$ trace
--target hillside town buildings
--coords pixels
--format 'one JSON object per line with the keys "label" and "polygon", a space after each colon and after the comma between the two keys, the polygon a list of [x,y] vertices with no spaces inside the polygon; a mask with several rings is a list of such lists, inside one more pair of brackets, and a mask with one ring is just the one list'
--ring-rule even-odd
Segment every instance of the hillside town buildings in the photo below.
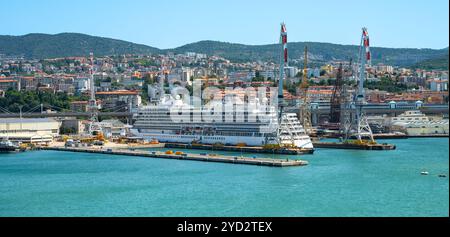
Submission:
{"label": "hillside town buildings", "polygon": [[[278,78],[278,64],[271,62],[233,62],[225,58],[190,52],[179,54],[169,53],[165,55],[126,55],[97,57],[94,61],[94,76],[95,94],[100,111],[109,112],[122,112],[131,111],[142,104],[155,103],[166,93],[176,86],[182,86],[192,90],[194,80],[200,80],[204,86],[215,86],[222,89],[240,87],[274,87]],[[30,91],[54,93],[62,93],[84,99],[70,100],[68,110],[75,112],[89,112],[88,100],[91,89],[89,70],[90,65],[87,57],[74,57],[39,60],[29,60],[22,58],[3,57],[0,61],[0,97],[4,97],[9,89],[22,92]],[[415,108],[425,105],[448,105],[448,71],[403,68],[384,64],[377,64],[367,68],[367,81],[375,85],[383,80],[398,85],[403,85],[404,89],[396,91],[365,88],[366,103],[387,105],[393,107],[408,104]],[[321,65],[313,64],[306,70],[298,65],[303,61],[295,59],[293,64],[285,69],[286,83],[284,98],[290,106],[297,106],[300,98],[298,87],[305,73],[309,82],[308,95],[310,102],[316,106],[329,103],[333,93],[334,82],[340,64],[348,68],[348,62],[338,61],[325,62]],[[85,123],[81,120],[67,118],[57,123],[49,122],[54,128],[44,134],[38,131],[30,133],[25,139],[45,140],[56,135],[55,129],[61,126],[77,133],[85,130]],[[117,136],[125,132],[124,126],[117,121],[107,121],[108,136]],[[349,92],[352,93],[356,78],[346,74],[345,79],[349,85]],[[33,137],[35,133],[41,134],[42,138]],[[45,122],[36,120],[38,124]]]}

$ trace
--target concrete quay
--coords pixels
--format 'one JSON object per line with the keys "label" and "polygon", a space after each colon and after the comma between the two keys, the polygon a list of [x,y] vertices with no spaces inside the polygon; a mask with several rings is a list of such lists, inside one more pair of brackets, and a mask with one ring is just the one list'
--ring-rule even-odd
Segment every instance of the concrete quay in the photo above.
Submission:
{"label": "concrete quay", "polygon": [[356,144],[352,143],[332,142],[313,142],[314,147],[318,148],[322,148],[343,149],[349,149],[368,150],[395,150],[397,146],[390,144]]}
{"label": "concrete quay", "polygon": [[169,159],[182,160],[188,160],[210,162],[215,162],[236,164],[255,165],[259,166],[280,167],[305,166],[309,162],[301,160],[278,159],[258,158],[250,158],[234,156],[226,156],[214,154],[202,155],[182,153],[178,154],[179,153],[168,154],[164,152],[150,151],[137,150],[117,149],[110,148],[106,149],[92,148],[80,147],[82,148],[66,147],[41,147],[42,150],[50,150],[72,152],[93,153],[113,155],[138,156],[140,157]]}
{"label": "concrete quay", "polygon": [[236,146],[230,146],[222,145],[220,146],[204,144],[195,144],[173,143],[165,143],[165,148],[193,149],[210,150],[230,151],[235,152],[266,153],[271,154],[294,155],[314,154],[314,149],[289,148],[273,149],[266,149],[262,147]]}

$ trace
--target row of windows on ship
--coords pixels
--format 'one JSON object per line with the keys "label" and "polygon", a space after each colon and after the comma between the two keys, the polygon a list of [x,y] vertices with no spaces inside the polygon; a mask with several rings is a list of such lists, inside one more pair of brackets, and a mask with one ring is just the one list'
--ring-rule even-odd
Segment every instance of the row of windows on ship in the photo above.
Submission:
{"label": "row of windows on ship", "polygon": [[[179,139],[180,137],[181,136],[171,135],[159,135],[162,137],[168,139],[166,138]],[[217,140],[225,140],[225,137],[209,137],[206,139]],[[196,136],[184,136],[182,138],[191,139],[195,139],[198,137]]]}
{"label": "row of windows on ship", "polygon": [[[158,130],[172,130],[183,129],[188,130],[186,129],[197,130],[201,130],[205,127],[196,127],[186,126],[189,125],[193,125],[191,124],[184,124],[182,125],[178,123],[171,123],[173,124],[167,123],[164,124],[160,123],[152,123],[147,121],[145,122],[136,122],[134,125],[135,128],[152,128]],[[234,124],[229,123],[231,124],[223,124],[219,125],[215,124],[213,128],[219,131],[222,130],[230,131],[228,130],[250,131],[258,130],[262,128],[274,128],[277,126],[269,126],[271,125],[266,126],[259,124],[248,124],[244,127],[245,126],[237,126]],[[208,125],[212,126],[212,123]]]}
{"label": "row of windows on ship", "polygon": [[[254,115],[258,114],[259,115],[276,115],[276,113],[269,111],[250,112],[250,114],[248,111],[242,112],[224,112],[204,111],[199,111],[194,114],[196,115],[220,115],[218,114],[227,115],[237,115],[235,114],[242,115],[250,115],[248,114]],[[187,111],[179,111],[177,112],[169,112],[155,113],[151,113],[139,112],[138,115],[144,117],[152,117],[156,115],[166,115],[168,116],[177,114],[180,115],[188,115]],[[190,111],[189,115],[193,116],[194,112]]]}
{"label": "row of windows on ship", "polygon": [[[259,123],[268,123],[271,121],[256,119],[258,120],[254,120],[244,119],[245,120],[233,118],[233,120],[215,120],[217,119],[205,120],[195,121],[187,119],[182,119],[174,121],[169,120],[171,119],[162,120],[158,119],[148,120],[144,121],[148,123],[153,123],[163,121],[165,121],[165,123],[171,123],[169,122],[178,123]],[[277,121],[275,120],[272,121],[275,125]]]}
{"label": "row of windows on ship", "polygon": [[[254,106],[250,104],[250,105],[229,106],[215,107],[216,106],[210,107],[205,107],[201,108],[197,107],[164,107],[148,108],[144,107],[140,109],[140,111],[149,112],[162,112],[174,109],[178,109],[194,111],[196,112],[203,111],[213,111],[217,109],[218,110],[243,110],[252,109],[256,107]],[[277,107],[275,106],[256,106],[257,109],[261,111],[273,111],[277,109]]]}
{"label": "row of windows on ship", "polygon": [[[260,133],[254,132],[194,132],[196,131],[190,132],[186,132],[176,131],[175,134],[178,135],[182,135],[186,138],[195,138],[195,136],[189,137],[189,135],[194,135],[213,136],[235,136],[254,137],[261,137],[267,135],[267,134]],[[146,131],[144,128],[139,131],[144,133],[149,132],[150,133],[154,131]],[[165,134],[165,131],[161,131],[161,134]],[[275,133],[267,133],[270,134],[276,135]],[[170,135],[173,132],[169,132]],[[176,138],[177,136],[173,137]]]}
{"label": "row of windows on ship", "polygon": [[[177,125],[171,126],[163,125],[161,126],[157,124],[148,124],[149,126],[145,126],[148,128],[150,127],[155,128],[162,131],[167,130],[173,131],[192,132],[210,132],[214,131],[215,132],[250,132],[254,133],[256,131],[260,131],[261,129],[265,129],[276,128],[275,126],[271,127],[272,126],[252,126],[240,127],[242,126],[237,127],[230,124],[231,125],[221,126],[182,126]],[[144,125],[147,125],[147,124],[139,124],[140,126],[138,127],[144,128]],[[156,126],[151,126],[151,125],[155,125]]]}

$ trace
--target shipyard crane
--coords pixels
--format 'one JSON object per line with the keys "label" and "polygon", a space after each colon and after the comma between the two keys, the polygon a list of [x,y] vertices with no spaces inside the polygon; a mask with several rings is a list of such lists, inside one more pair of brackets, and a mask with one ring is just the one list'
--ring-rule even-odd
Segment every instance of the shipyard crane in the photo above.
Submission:
{"label": "shipyard crane", "polygon": [[366,65],[370,65],[371,60],[371,56],[369,38],[367,28],[363,27],[362,32],[361,41],[359,51],[359,66],[358,83],[356,92],[353,99],[353,105],[351,106],[354,110],[355,118],[352,122],[349,130],[346,136],[347,138],[352,136],[356,137],[359,142],[364,142],[362,138],[368,138],[370,142],[375,143],[372,132],[366,117],[362,108],[365,103],[364,90],[364,83],[366,75]]}
{"label": "shipyard crane", "polygon": [[88,110],[90,114],[89,133],[91,135],[102,130],[99,126],[98,119],[98,106],[95,97],[95,93],[94,72],[94,59],[92,51],[90,54],[90,67],[89,71],[90,77],[90,96]]}
{"label": "shipyard crane", "polygon": [[286,25],[283,23],[281,23],[280,40],[280,42],[282,50],[280,57],[279,79],[278,86],[278,99],[279,117],[278,119],[281,124],[282,113],[283,113],[284,102],[283,87],[284,73],[285,67],[287,67],[288,60],[287,41],[287,36]]}
{"label": "shipyard crane", "polygon": [[330,103],[330,118],[329,122],[331,123],[335,123],[336,124],[341,122],[340,120],[341,114],[342,90],[343,80],[342,82],[343,77],[343,73],[342,62],[339,66],[337,73],[334,88],[333,86],[333,91]]}
{"label": "shipyard crane", "polygon": [[[351,114],[352,116],[352,110],[351,106],[352,106],[351,100],[349,100],[348,86],[344,83],[342,85],[341,96],[340,103],[341,101],[340,120],[340,132],[345,135],[344,136],[344,140],[347,140],[349,135],[350,129],[351,129],[352,119]],[[353,66],[352,62],[353,60],[354,59],[350,58],[348,70],[346,74],[345,74],[347,79],[349,78],[353,78]]]}
{"label": "shipyard crane", "polygon": [[284,71],[287,66],[288,62],[287,39],[287,33],[285,24],[281,22],[280,39],[281,50],[280,59],[279,77],[278,86],[278,128],[277,130],[278,144],[282,146],[282,139],[287,135],[285,134],[290,134],[292,144],[294,144],[292,133],[292,128],[288,127],[289,126],[284,125],[283,121],[288,118],[283,114],[283,109],[286,105],[284,100],[283,89]]}
{"label": "shipyard crane", "polygon": [[[302,80],[300,84],[300,101],[299,120],[301,121],[306,133],[311,135],[312,131],[311,114],[310,107],[310,103],[307,91],[308,91],[307,71],[308,55],[308,50],[307,46],[305,46],[304,51],[304,66]],[[303,96],[303,101],[302,99]]]}

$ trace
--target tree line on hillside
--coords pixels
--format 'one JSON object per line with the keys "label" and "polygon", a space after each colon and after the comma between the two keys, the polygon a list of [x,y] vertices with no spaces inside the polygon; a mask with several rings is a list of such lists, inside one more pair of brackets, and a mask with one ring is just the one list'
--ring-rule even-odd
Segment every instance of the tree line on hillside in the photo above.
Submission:
{"label": "tree line on hillside", "polygon": [[[54,35],[42,34],[30,34],[23,36],[0,36],[0,54],[13,55],[23,55],[27,58],[39,59],[78,56],[88,56],[91,51],[98,56],[130,54],[142,54],[146,55],[172,52],[177,53],[195,52],[210,55],[220,56],[235,62],[262,61],[267,61],[278,62],[280,58],[280,44],[256,45],[249,45],[230,43],[215,41],[202,41],[185,45],[172,49],[160,49],[152,47],[119,40],[74,33],[63,33]],[[343,45],[328,43],[306,42],[288,42],[289,59],[299,59],[303,58],[304,48],[307,44],[310,55],[309,54],[310,63],[322,63],[334,60],[350,60],[350,58],[356,59],[359,50],[357,45]],[[425,60],[439,58],[446,59],[448,65],[448,48],[438,50],[430,49],[396,48],[391,48],[371,47],[373,63],[382,63],[395,66],[411,66]]]}
{"label": "tree line on hillside", "polygon": [[16,113],[20,112],[20,107],[22,107],[22,112],[26,112],[40,106],[40,104],[48,105],[52,106],[54,110],[61,111],[70,109],[70,102],[74,101],[83,100],[88,100],[90,97],[82,95],[76,96],[70,96],[66,93],[61,92],[53,93],[49,92],[29,91],[18,91],[10,89],[5,92],[5,97],[0,97],[0,107],[10,112]]}

